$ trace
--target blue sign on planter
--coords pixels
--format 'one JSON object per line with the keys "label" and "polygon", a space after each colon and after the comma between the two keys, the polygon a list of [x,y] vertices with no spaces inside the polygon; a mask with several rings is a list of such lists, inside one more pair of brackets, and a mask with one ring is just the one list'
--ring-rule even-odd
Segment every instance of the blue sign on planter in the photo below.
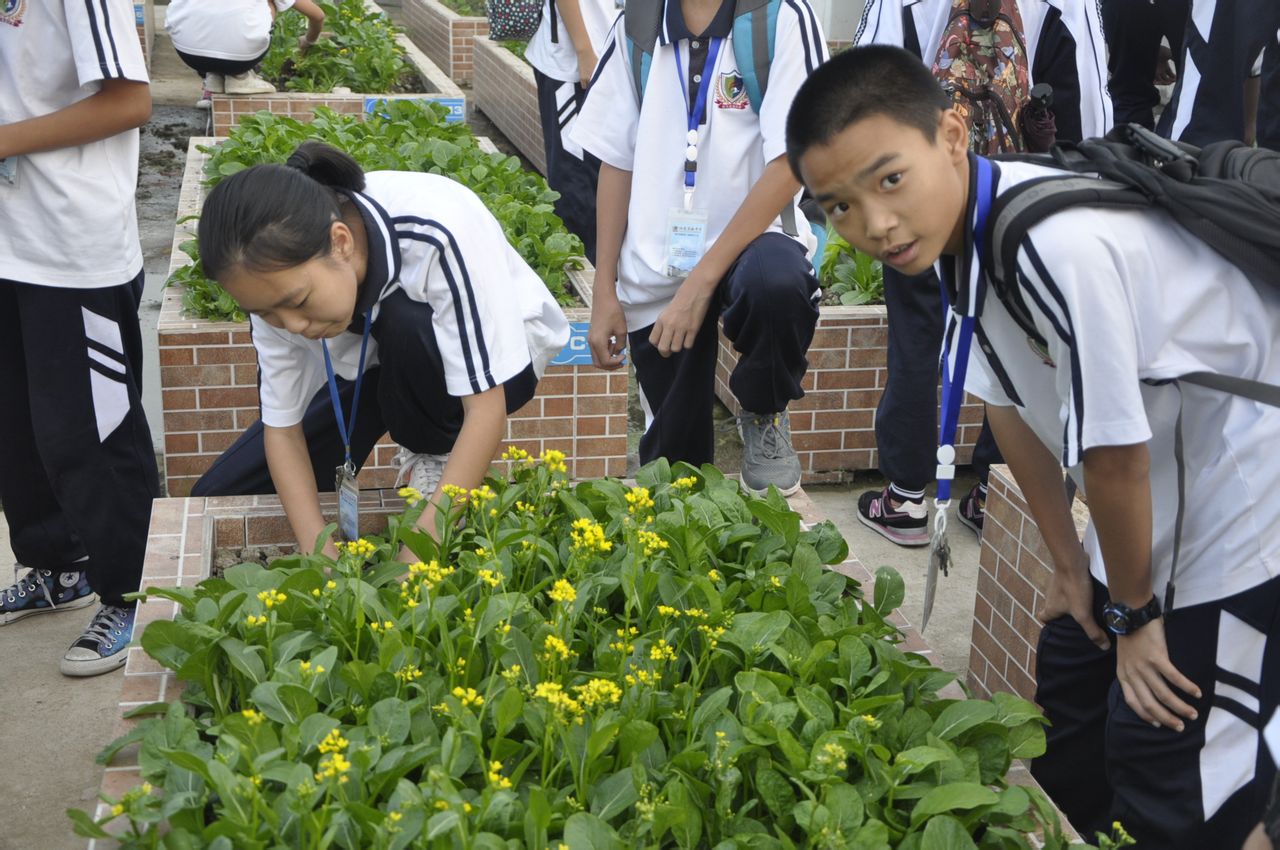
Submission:
{"label": "blue sign on planter", "polygon": [[[441,104],[449,109],[449,113],[446,119],[446,123],[460,123],[465,121],[465,98],[459,97],[428,97],[418,98],[395,98],[399,99],[410,99]],[[387,100],[387,98],[375,97],[366,97],[364,103],[364,112],[369,115],[374,114],[378,107]]]}
{"label": "blue sign on planter", "polygon": [[145,22],[145,6],[141,3],[135,3],[134,6],[136,26],[144,26]]}
{"label": "blue sign on planter", "polygon": [[551,365],[590,365],[592,361],[591,353],[587,342],[588,322],[570,322],[570,337],[568,342],[558,355],[551,361]]}

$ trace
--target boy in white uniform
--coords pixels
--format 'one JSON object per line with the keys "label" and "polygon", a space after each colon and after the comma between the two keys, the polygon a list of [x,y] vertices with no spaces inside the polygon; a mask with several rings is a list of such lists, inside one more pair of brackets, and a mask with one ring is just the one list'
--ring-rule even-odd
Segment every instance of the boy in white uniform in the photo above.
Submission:
{"label": "boy in white uniform", "polygon": [[148,80],[129,1],[71,0],[36,2],[0,3],[0,399],[0,495],[15,557],[30,569],[0,595],[0,626],[33,615],[90,606],[95,590],[102,604],[88,628],[66,653],[60,667],[68,676],[96,675],[122,666],[133,630],[134,606],[122,598],[139,587],[152,502],[159,489],[154,453],[140,398],[142,345],[136,310],[144,281],[134,199],[139,147],[137,127],[148,120],[151,104]]}
{"label": "boy in white uniform", "polygon": [[549,186],[560,194],[554,209],[570,231],[582,238],[588,261],[595,262],[596,198],[599,161],[582,150],[570,137],[605,40],[620,8],[620,0],[545,0],[541,24],[525,50],[525,58],[533,68],[538,91],[539,108],[546,160],[546,175]]}
{"label": "boy in white uniform", "polygon": [[625,19],[615,24],[573,136],[602,162],[598,199],[597,269],[589,341],[597,367],[619,369],[624,349],[629,347],[649,422],[639,448],[642,463],[659,457],[699,464],[713,460],[713,404],[718,319],[742,356],[729,382],[744,411],[740,419],[745,445],[742,475],[747,488],[762,492],[772,484],[788,494],[799,488],[800,468],[790,437],[787,403],[804,395],[800,385],[818,313],[813,299],[819,288],[808,257],[813,238],[798,207],[799,186],[783,159],[785,116],[798,85],[827,56],[823,33],[807,0],[788,0],[780,5],[767,87],[757,113],[749,98],[733,44],[735,13],[750,4],[733,0],[666,0],[661,6],[660,28],[653,51],[642,100],[638,95]]}
{"label": "boy in white uniform", "polygon": [[[1017,183],[1059,172],[1029,163],[993,162],[966,154],[966,127],[916,56],[894,48],[856,48],[818,71],[798,95],[788,126],[788,152],[798,171],[846,240],[912,275],[939,261],[958,314],[977,317],[967,389],[983,398],[1001,450],[1020,484],[1055,563],[1038,660],[1038,700],[1051,721],[1047,754],[1032,765],[1037,777],[1083,834],[1120,820],[1143,848],[1237,847],[1260,817],[1275,769],[1261,744],[1261,728],[1280,698],[1280,645],[1268,637],[1280,624],[1280,467],[1271,448],[1280,426],[1280,409],[1175,380],[1197,370],[1280,384],[1280,297],[1275,289],[1255,286],[1243,273],[1159,210],[1065,209],[1030,228],[1007,293],[991,288],[973,242],[984,231],[984,203]],[[1088,494],[1092,522],[1083,546],[1078,541],[1060,477],[1065,466]],[[1174,533],[1179,512],[1175,439],[1180,410],[1186,484],[1181,535]],[[1036,330],[1032,337],[1015,322],[1004,301],[1016,295],[1025,302]],[[1175,540],[1181,543],[1176,575],[1171,575]],[[1115,643],[1097,624],[1103,610]]]}

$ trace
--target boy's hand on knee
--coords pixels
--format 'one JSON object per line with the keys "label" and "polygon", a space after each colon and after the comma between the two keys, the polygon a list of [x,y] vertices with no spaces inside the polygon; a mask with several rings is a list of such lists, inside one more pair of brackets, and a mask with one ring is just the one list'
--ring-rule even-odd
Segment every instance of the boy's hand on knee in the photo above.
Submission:
{"label": "boy's hand on knee", "polygon": [[1143,720],[1155,726],[1163,726],[1181,732],[1185,727],[1184,720],[1196,720],[1197,711],[1175,692],[1174,688],[1195,699],[1201,698],[1201,690],[1174,667],[1168,656],[1163,618],[1157,618],[1131,634],[1117,637],[1117,675],[1127,704]]}
{"label": "boy's hand on knee", "polygon": [[650,335],[650,341],[664,358],[673,354],[693,347],[706,315],[715,291],[715,283],[709,286],[697,278],[697,268],[681,286],[672,301],[663,311],[656,322]]}
{"label": "boy's hand on knee", "polygon": [[1091,641],[1104,651],[1110,650],[1110,641],[1107,633],[1097,622],[1093,615],[1093,588],[1090,576],[1088,557],[1081,552],[1080,563],[1070,568],[1055,567],[1046,593],[1045,602],[1037,616],[1044,624],[1060,617],[1069,615],[1079,624]]}
{"label": "boy's hand on knee", "polygon": [[615,370],[623,366],[623,355],[627,342],[627,330],[625,316],[620,304],[615,297],[602,297],[597,293],[597,298],[593,301],[587,339],[594,365],[605,370]]}

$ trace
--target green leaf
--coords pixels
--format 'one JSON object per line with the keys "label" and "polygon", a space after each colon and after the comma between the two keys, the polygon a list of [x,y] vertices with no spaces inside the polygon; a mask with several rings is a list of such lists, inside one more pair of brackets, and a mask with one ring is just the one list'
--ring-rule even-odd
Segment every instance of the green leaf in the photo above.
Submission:
{"label": "green leaf", "polygon": [[971,782],[959,782],[933,788],[921,799],[912,812],[912,824],[917,825],[935,815],[960,810],[966,810],[997,803],[1000,799],[996,792],[980,784]]}
{"label": "green leaf", "polygon": [[427,824],[426,838],[430,840],[456,832],[461,819],[457,813],[451,809],[438,812],[430,818]]}
{"label": "green leaf", "polygon": [[908,775],[918,773],[935,764],[952,760],[957,757],[954,752],[939,747],[927,746],[920,746],[899,752],[894,759],[894,764],[905,767]]}
{"label": "green leaf", "polygon": [[1038,723],[1012,728],[1009,733],[1009,754],[1012,759],[1033,759],[1042,756],[1046,750],[1046,734],[1044,728]]}
{"label": "green leaf", "polygon": [[703,695],[693,717],[693,733],[695,737],[700,736],[705,728],[716,721],[724,713],[733,694],[733,687],[725,686]]}
{"label": "green leaf", "polygon": [[518,688],[510,687],[505,690],[493,709],[495,733],[499,736],[506,736],[513,727],[523,711],[525,700]]}
{"label": "green leaf", "polygon": [[67,808],[64,813],[73,821],[75,833],[81,837],[97,839],[108,839],[112,836],[95,822],[91,816],[82,810],[74,808]]}
{"label": "green leaf", "polygon": [[590,812],[606,822],[631,806],[639,799],[639,794],[634,784],[630,768],[624,768],[594,786],[590,798]]}
{"label": "green leaf", "polygon": [[901,606],[905,597],[905,584],[900,574],[892,568],[887,566],[882,566],[876,571],[874,589],[874,610],[883,617],[887,616],[894,610]]}
{"label": "green leaf", "polygon": [[756,612],[749,612],[736,615],[731,628],[722,636],[721,641],[732,644],[746,651],[761,652],[774,643],[786,630],[791,622],[791,616],[785,611],[775,611],[770,613]]}
{"label": "green leaf", "polygon": [[270,720],[283,725],[294,725],[316,712],[317,704],[314,696],[306,689],[298,685],[278,683],[273,681],[258,684],[251,693],[251,700]]}
{"label": "green leaf", "polygon": [[612,827],[595,815],[584,812],[577,812],[566,821],[564,836],[570,850],[625,850],[625,845]]}
{"label": "green leaf", "polygon": [[383,739],[383,747],[394,746],[404,742],[408,735],[410,727],[410,714],[408,705],[404,700],[392,697],[383,700],[373,705],[369,712],[368,723],[371,732]]}
{"label": "green leaf", "polygon": [[863,800],[856,788],[844,782],[827,787],[825,805],[831,813],[837,829],[842,835],[851,835],[863,822],[865,816]]}
{"label": "green leaf", "polygon": [[958,820],[949,816],[943,815],[930,819],[924,830],[921,846],[921,850],[977,850],[977,846],[972,839],[968,831]]}
{"label": "green leaf", "polygon": [[995,706],[987,702],[976,700],[962,700],[953,703],[945,708],[933,725],[931,732],[942,740],[950,740],[975,726],[993,719],[996,714]]}
{"label": "green leaf", "polygon": [[755,773],[755,783],[761,799],[776,819],[785,820],[790,817],[797,801],[796,793],[790,782],[779,772],[763,762]]}

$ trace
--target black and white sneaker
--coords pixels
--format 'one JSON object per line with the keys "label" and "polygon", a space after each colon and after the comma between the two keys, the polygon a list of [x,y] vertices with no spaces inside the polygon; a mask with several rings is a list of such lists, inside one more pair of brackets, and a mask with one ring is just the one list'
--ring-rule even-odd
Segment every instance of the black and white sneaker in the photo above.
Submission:
{"label": "black and white sneaker", "polygon": [[928,510],[924,502],[902,501],[898,507],[894,507],[890,492],[890,488],[886,486],[882,491],[868,491],[861,494],[858,504],[858,518],[865,525],[898,545],[909,547],[923,546],[929,544]]}
{"label": "black and white sneaker", "polygon": [[94,676],[117,669],[125,664],[127,655],[126,651],[132,639],[136,613],[136,605],[124,606],[102,605],[82,635],[69,647],[60,664],[60,670],[64,675],[78,677]]}
{"label": "black and white sneaker", "polygon": [[31,615],[75,610],[89,606],[96,600],[83,571],[56,571],[48,569],[30,569],[21,577],[16,576],[19,565],[15,569],[15,583],[7,588],[0,591],[0,626],[7,625]]}

